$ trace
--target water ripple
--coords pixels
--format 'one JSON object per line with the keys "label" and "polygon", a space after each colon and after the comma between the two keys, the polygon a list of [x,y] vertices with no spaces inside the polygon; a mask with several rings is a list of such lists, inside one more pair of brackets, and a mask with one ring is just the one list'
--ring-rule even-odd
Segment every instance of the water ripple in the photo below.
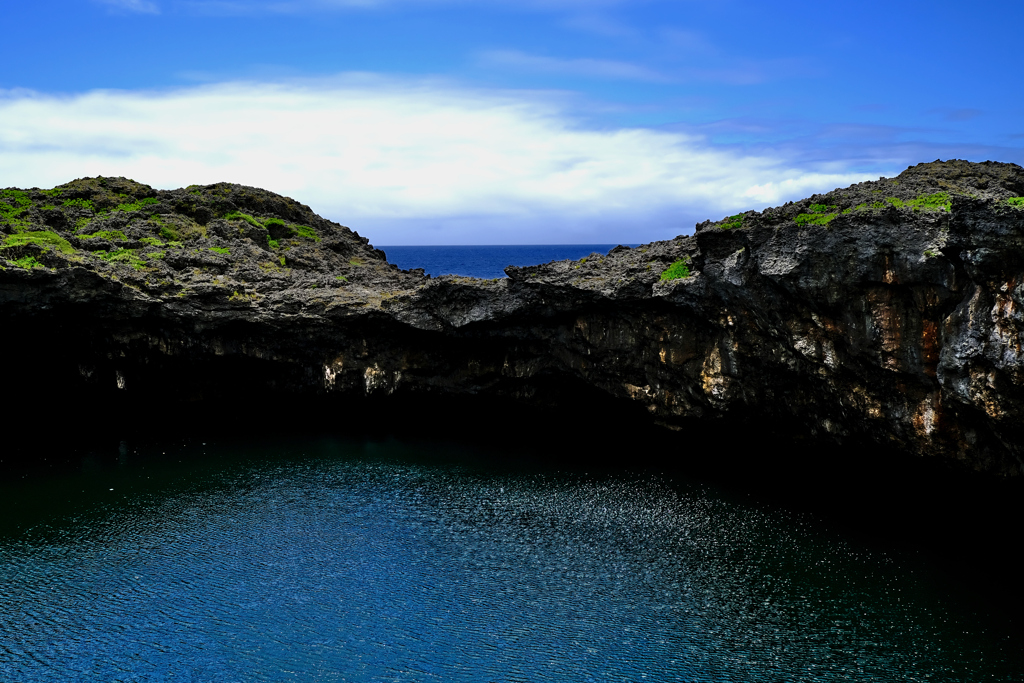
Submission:
{"label": "water ripple", "polygon": [[0,680],[211,681],[1016,681],[1021,659],[894,559],[826,535],[796,516],[737,504],[702,488],[676,485],[653,476],[504,471],[424,462],[409,456],[410,445],[392,444],[393,453],[355,444],[335,444],[305,457],[225,459],[197,475],[148,463],[146,488],[129,486],[120,498],[94,501],[0,539]]}

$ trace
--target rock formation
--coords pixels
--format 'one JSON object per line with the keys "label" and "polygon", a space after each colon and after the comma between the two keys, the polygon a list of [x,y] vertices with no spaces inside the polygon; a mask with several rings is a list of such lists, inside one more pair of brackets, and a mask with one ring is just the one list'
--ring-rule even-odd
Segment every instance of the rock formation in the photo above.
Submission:
{"label": "rock formation", "polygon": [[[749,417],[789,424],[825,443],[884,447],[956,462],[997,475],[1024,475],[1024,366],[1021,347],[1024,302],[1024,169],[1009,163],[934,162],[911,167],[896,178],[863,183],[758,213],[753,211],[698,225],[695,234],[580,259],[506,270],[508,279],[486,280],[399,270],[355,232],[315,215],[307,206],[263,190],[224,183],[162,192],[125,178],[83,178],[49,190],[4,190],[0,196],[0,313],[9,387],[44,382],[51,393],[72,392],[81,402],[113,392],[169,410],[189,399],[227,400],[231,397],[473,395],[555,405],[581,390],[644,409],[652,423],[668,428]],[[18,415],[36,415],[46,407],[33,405]]]}

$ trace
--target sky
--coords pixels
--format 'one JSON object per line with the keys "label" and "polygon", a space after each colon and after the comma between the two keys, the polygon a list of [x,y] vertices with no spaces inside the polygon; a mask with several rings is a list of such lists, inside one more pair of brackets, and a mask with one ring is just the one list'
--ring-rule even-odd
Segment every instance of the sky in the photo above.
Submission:
{"label": "sky", "polygon": [[260,187],[295,198],[381,245],[639,243],[691,233],[698,221],[779,204],[865,180],[897,174],[912,164],[940,159],[994,160],[1024,164],[1024,90],[1019,73],[1024,4],[1017,0],[820,2],[725,0],[133,0],[41,1],[6,5],[0,55],[0,187],[51,187],[82,176],[123,176],[164,189],[226,181]]}

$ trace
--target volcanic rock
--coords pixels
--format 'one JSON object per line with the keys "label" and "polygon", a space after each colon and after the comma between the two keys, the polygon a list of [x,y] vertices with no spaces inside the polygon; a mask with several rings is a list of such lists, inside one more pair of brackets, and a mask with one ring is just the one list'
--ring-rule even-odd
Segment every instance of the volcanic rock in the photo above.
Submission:
{"label": "volcanic rock", "polygon": [[747,418],[787,425],[822,444],[886,448],[952,462],[995,475],[1024,475],[1024,366],[1021,343],[1024,310],[1024,169],[1009,163],[936,162],[911,167],[895,178],[866,182],[760,212],[752,211],[697,225],[695,234],[569,261],[506,269],[507,279],[487,280],[400,270],[356,232],[318,216],[308,206],[264,190],[225,183],[163,191],[123,178],[85,178],[48,190],[4,190],[0,196],[0,309],[9,387],[46,387],[14,416],[39,418],[59,396],[73,396],[83,410],[99,410],[113,394],[167,412],[194,401],[274,400],[464,395],[557,407],[584,390],[630,410],[641,406],[651,424],[684,434],[695,425],[740,424]]}

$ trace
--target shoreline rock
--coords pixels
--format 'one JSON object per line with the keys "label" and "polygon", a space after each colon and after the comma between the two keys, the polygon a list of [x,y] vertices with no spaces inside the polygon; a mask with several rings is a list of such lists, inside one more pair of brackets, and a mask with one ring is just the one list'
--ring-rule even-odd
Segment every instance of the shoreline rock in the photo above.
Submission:
{"label": "shoreline rock", "polygon": [[779,420],[826,444],[887,448],[951,462],[1001,477],[1024,475],[1024,362],[1021,349],[1024,299],[1024,169],[1012,164],[948,161],[913,166],[896,178],[863,183],[774,208],[698,224],[696,234],[572,260],[506,270],[507,279],[486,280],[399,270],[357,233],[317,216],[307,206],[263,190],[224,183],[162,192],[123,178],[80,179],[51,190],[3,190],[0,201],[0,316],[5,322],[4,357],[22,359],[14,374],[44,371],[54,390],[99,397],[114,392],[167,406],[188,399],[267,392],[271,395],[378,397],[405,394],[500,397],[542,406],[572,400],[557,387],[586,387],[621,404],[643,407],[652,423],[677,431],[693,421]]}

